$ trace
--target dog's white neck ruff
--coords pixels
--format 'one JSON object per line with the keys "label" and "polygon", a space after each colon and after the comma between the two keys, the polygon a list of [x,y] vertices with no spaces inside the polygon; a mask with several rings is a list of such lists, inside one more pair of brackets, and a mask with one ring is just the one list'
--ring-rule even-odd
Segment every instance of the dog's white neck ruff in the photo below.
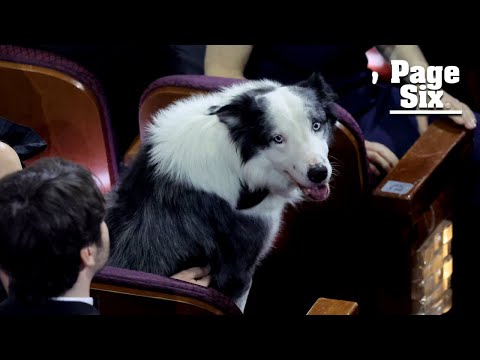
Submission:
{"label": "dog's white neck ruff", "polygon": [[[241,188],[240,178],[242,178],[241,163],[235,148],[230,142],[228,131],[224,125],[219,122],[216,116],[198,115],[193,115],[185,118],[172,116],[157,119],[164,123],[156,122],[150,133],[152,146],[149,159],[154,164],[157,174],[169,174],[173,181],[191,185],[193,188],[216,194],[228,202],[234,207]],[[172,119],[183,124],[172,126]]]}

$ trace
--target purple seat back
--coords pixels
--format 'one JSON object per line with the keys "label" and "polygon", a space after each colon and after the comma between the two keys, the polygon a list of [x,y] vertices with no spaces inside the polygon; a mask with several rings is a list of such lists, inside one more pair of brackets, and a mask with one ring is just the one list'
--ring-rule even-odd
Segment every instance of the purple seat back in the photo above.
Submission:
{"label": "purple seat back", "polygon": [[37,66],[54,70],[68,75],[75,79],[91,91],[96,98],[101,112],[103,136],[107,147],[107,153],[110,157],[109,162],[110,171],[114,179],[118,179],[118,171],[116,150],[114,141],[109,112],[105,95],[101,85],[93,74],[78,64],[62,57],[46,51],[10,45],[0,45],[0,61],[13,62],[13,63]]}
{"label": "purple seat back", "polygon": [[159,275],[131,270],[107,266],[94,277],[94,282],[131,288],[137,290],[145,290],[184,297],[204,302],[219,310],[226,315],[242,315],[241,311],[232,300],[214,289],[205,287]]}
{"label": "purple seat back", "polygon": [[206,91],[216,91],[223,87],[229,86],[246,80],[200,75],[173,75],[160,78],[150,84],[141,96],[140,104],[142,104],[147,96],[153,91],[159,88],[166,87],[181,87]]}

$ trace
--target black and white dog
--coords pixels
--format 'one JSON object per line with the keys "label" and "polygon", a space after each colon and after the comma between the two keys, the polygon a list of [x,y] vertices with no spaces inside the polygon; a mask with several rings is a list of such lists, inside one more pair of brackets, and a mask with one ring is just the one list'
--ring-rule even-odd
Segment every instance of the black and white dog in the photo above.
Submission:
{"label": "black and white dog", "polygon": [[319,74],[314,74],[308,80],[292,86],[285,86],[273,81],[263,80],[240,83],[213,93],[191,97],[175,103],[155,115],[142,149],[117,189],[112,194],[106,220],[109,227],[112,244],[110,265],[169,276],[189,267],[211,265],[211,286],[234,299],[243,312],[255,267],[268,252],[280,226],[282,212],[286,204],[301,201],[304,197],[321,202],[329,196],[329,182],[332,171],[328,158],[329,145],[336,119],[333,110],[334,94]]}

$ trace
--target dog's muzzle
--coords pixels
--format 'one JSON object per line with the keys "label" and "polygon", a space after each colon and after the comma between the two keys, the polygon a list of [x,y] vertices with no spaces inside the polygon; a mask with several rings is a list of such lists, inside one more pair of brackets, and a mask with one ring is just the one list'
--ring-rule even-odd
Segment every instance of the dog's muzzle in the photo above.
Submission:
{"label": "dog's muzzle", "polygon": [[[286,172],[290,179],[292,183],[296,185],[304,194],[308,198],[315,201],[323,201],[327,199],[330,193],[330,188],[328,183],[318,184],[311,186],[304,186],[298,183],[293,176]],[[326,176],[321,180],[321,181],[325,181]]]}
{"label": "dog's muzzle", "polygon": [[328,198],[328,197],[330,193],[330,189],[329,184],[322,184],[320,185],[316,185],[312,187],[305,187],[299,186],[299,187],[303,192],[306,196],[315,201],[323,201]]}

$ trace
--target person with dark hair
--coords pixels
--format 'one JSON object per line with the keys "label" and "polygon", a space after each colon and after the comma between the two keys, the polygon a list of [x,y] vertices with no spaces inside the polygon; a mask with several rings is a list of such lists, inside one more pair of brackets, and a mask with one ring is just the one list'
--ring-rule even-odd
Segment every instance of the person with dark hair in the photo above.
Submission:
{"label": "person with dark hair", "polygon": [[[105,201],[90,172],[81,166],[70,161],[58,158],[43,159],[20,171],[15,171],[0,179],[0,279],[7,290],[8,297],[0,306],[0,315],[94,315],[99,314],[90,295],[90,285],[94,275],[108,263],[110,246],[108,229],[104,221],[105,213]],[[172,277],[205,286],[209,284],[208,268],[193,268],[182,271]]]}
{"label": "person with dark hair", "polygon": [[109,241],[108,230],[103,220],[105,213],[104,198],[94,181],[89,171],[69,161],[57,158],[39,160],[32,166],[4,177],[0,182],[0,272],[5,286],[8,290],[9,297],[0,307],[0,314],[99,314],[93,306],[93,299],[89,297],[90,283],[94,275],[106,264],[109,254]]}

